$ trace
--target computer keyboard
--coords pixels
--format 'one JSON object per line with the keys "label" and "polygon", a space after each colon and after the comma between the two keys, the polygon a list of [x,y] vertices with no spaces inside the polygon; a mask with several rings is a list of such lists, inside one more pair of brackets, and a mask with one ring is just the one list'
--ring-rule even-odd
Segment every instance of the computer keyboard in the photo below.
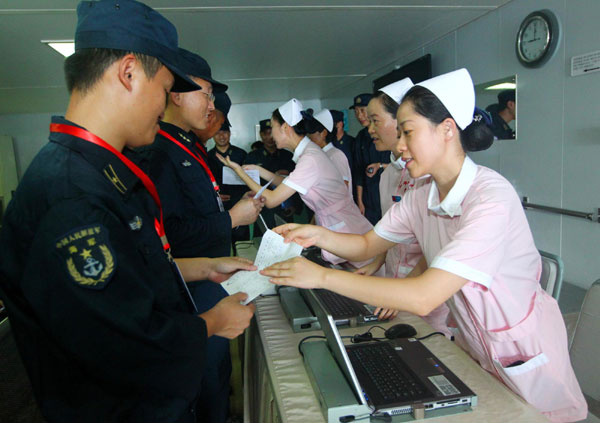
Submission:
{"label": "computer keyboard", "polygon": [[336,319],[351,318],[366,314],[366,311],[364,307],[360,302],[327,290],[325,289],[314,289],[315,293],[324,304],[329,313]]}
{"label": "computer keyboard", "polygon": [[[431,396],[430,392],[398,356],[391,345],[385,342],[360,345],[354,345],[347,350],[351,362],[364,389],[368,390],[372,399],[378,396],[386,402],[390,403],[417,400]],[[363,383],[366,378],[369,383]],[[373,387],[376,392],[370,392]]]}

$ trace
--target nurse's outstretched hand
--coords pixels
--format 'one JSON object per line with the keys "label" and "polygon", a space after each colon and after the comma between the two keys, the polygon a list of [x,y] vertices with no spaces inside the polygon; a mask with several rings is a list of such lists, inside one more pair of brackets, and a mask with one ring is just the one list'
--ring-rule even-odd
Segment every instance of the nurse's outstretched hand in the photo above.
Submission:
{"label": "nurse's outstretched hand", "polygon": [[284,237],[284,243],[295,242],[304,248],[306,248],[317,244],[322,233],[322,227],[314,225],[305,225],[293,223],[277,226],[273,231]]}
{"label": "nurse's outstretched hand", "polygon": [[299,256],[282,262],[276,263],[260,271],[261,274],[269,277],[270,282],[279,285],[286,285],[301,288],[319,288],[325,277],[327,269],[312,262],[303,257]]}
{"label": "nurse's outstretched hand", "polygon": [[231,160],[229,156],[224,157],[218,153],[217,152],[216,156],[221,163],[235,171],[237,169],[242,170],[242,167],[237,163]]}

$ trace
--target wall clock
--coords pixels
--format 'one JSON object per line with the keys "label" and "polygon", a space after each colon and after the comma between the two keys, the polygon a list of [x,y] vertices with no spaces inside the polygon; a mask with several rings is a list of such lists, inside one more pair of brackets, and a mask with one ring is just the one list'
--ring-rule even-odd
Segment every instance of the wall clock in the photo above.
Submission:
{"label": "wall clock", "polygon": [[559,22],[555,14],[549,10],[540,10],[529,14],[523,21],[519,29],[516,40],[516,53],[519,60],[525,67],[539,67],[546,63],[553,55],[558,45],[560,36],[560,27]]}

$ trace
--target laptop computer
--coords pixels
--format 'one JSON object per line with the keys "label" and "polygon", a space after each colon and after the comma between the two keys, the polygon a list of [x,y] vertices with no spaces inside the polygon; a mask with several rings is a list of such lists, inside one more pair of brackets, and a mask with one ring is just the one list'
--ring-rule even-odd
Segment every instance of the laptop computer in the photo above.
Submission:
{"label": "laptop computer", "polygon": [[[332,315],[337,325],[347,325],[354,326],[378,321],[378,316],[374,314],[376,307],[372,306],[325,289],[301,289],[300,293],[315,315],[315,308],[319,308]],[[321,256],[321,250],[316,247],[309,247],[303,251],[302,255],[315,263],[325,267],[341,268],[323,260]]]}
{"label": "laptop computer", "polygon": [[322,311],[316,314],[326,337],[328,346],[342,371],[354,391],[359,402],[370,407],[376,415],[386,414],[391,416],[414,413],[424,417],[468,411],[477,404],[477,396],[432,353],[419,341],[412,338],[355,344],[344,346],[332,316]]}

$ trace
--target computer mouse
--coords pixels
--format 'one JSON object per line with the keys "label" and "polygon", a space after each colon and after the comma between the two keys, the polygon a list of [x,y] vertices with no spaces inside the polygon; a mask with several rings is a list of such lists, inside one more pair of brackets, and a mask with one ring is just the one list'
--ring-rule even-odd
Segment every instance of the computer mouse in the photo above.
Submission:
{"label": "computer mouse", "polygon": [[391,339],[402,338],[406,338],[416,336],[417,332],[413,326],[406,324],[401,323],[390,327],[384,333],[386,338]]}

